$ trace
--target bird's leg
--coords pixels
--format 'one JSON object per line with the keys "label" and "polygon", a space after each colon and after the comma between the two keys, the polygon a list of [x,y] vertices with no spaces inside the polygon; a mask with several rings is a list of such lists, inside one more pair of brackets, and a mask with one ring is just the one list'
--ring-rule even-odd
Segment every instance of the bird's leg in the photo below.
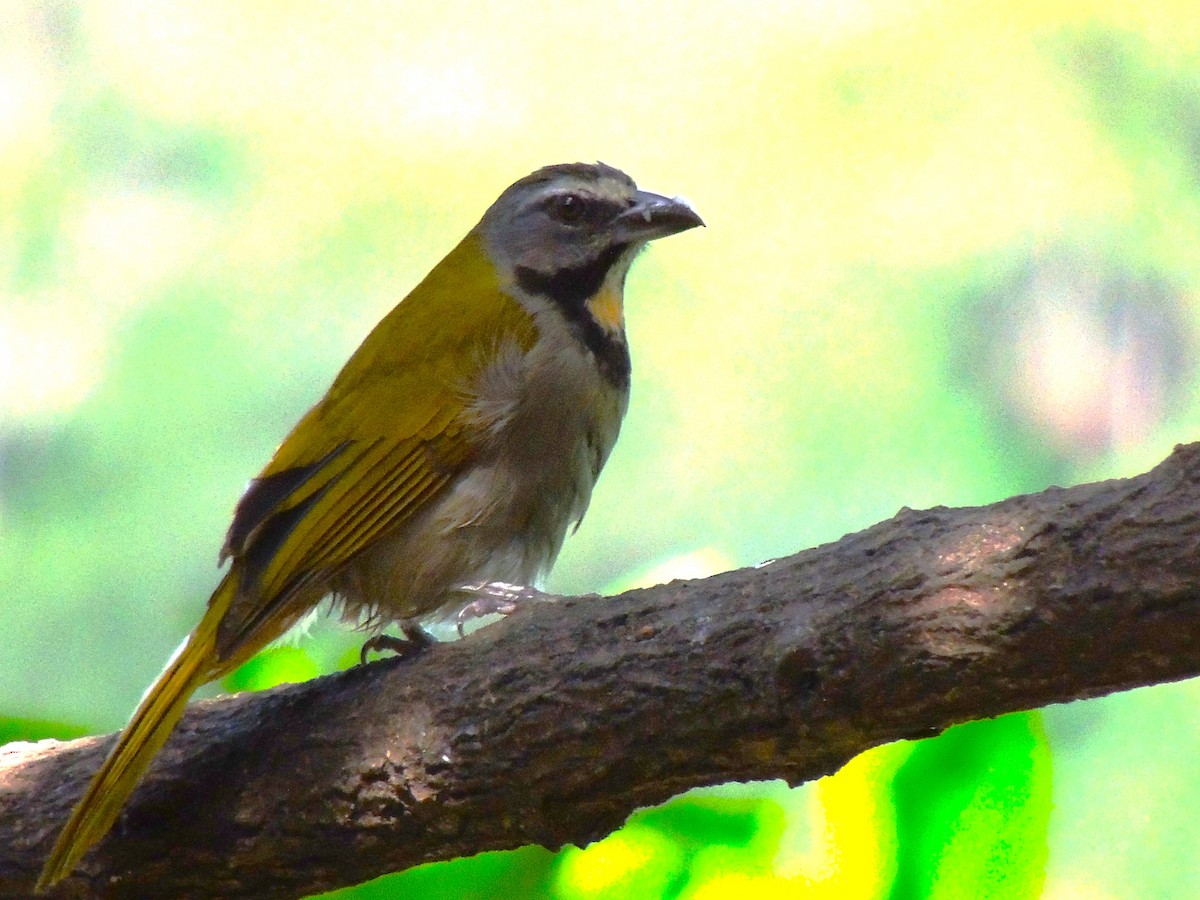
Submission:
{"label": "bird's leg", "polygon": [[386,633],[379,633],[365,641],[360,651],[360,665],[366,664],[368,653],[391,651],[401,658],[415,655],[433,643],[435,639],[418,622],[407,620],[401,622],[399,626],[403,636],[398,636]]}
{"label": "bird's leg", "polygon": [[542,601],[554,597],[531,586],[511,584],[504,582],[488,582],[464,585],[459,589],[464,593],[476,597],[460,609],[456,617],[456,625],[459,636],[464,636],[464,624],[470,620],[492,614],[510,615],[522,605],[534,601]]}

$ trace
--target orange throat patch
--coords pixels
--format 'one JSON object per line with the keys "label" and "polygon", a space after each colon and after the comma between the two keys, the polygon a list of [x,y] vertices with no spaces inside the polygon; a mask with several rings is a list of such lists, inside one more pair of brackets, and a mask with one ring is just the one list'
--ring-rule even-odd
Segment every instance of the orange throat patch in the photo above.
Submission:
{"label": "orange throat patch", "polygon": [[610,332],[621,332],[624,328],[623,305],[623,298],[621,290],[613,290],[605,284],[593,297],[585,302],[588,310],[595,320],[605,329]]}

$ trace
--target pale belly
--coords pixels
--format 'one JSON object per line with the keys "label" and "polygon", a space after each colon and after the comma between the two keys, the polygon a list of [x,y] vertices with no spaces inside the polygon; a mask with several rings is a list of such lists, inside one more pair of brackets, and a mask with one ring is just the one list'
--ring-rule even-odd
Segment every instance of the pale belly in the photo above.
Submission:
{"label": "pale belly", "polygon": [[481,452],[465,471],[421,512],[367,549],[331,581],[330,587],[348,620],[376,624],[405,619],[427,618],[454,611],[470,597],[461,590],[466,585],[495,582],[532,586],[549,571],[561,548],[568,529],[581,519],[589,504],[594,483],[615,442],[627,400],[625,393],[611,390],[594,376],[594,369],[578,354],[560,353],[548,360],[563,372],[546,365],[530,374],[530,359],[524,359],[510,372],[489,372],[481,402],[493,417]]}

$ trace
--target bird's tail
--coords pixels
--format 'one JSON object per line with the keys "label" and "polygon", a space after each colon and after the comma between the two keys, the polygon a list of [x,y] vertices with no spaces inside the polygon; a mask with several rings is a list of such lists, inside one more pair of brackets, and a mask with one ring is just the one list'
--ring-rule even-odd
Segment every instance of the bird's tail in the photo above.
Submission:
{"label": "bird's tail", "polygon": [[217,667],[216,642],[218,626],[236,591],[236,576],[227,575],[215,592],[204,617],[147,692],[62,830],[43,868],[35,890],[41,892],[67,876],[87,850],[105,835],[153,759],[181,717],[188,699],[195,689],[215,676]]}

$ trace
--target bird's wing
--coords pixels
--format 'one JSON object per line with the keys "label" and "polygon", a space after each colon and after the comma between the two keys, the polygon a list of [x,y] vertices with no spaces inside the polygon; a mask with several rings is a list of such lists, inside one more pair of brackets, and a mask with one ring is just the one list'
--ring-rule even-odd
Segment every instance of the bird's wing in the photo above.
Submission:
{"label": "bird's wing", "polygon": [[222,552],[239,570],[240,593],[223,620],[218,651],[223,658],[250,644],[261,645],[277,636],[273,627],[263,627],[296,591],[337,570],[387,531],[418,511],[459,473],[472,456],[473,436],[463,413],[470,401],[469,390],[474,376],[507,340],[529,349],[536,336],[534,324],[521,305],[499,290],[493,268],[471,235],[383,320],[346,364],[326,396],[297,425],[239,502]]}

